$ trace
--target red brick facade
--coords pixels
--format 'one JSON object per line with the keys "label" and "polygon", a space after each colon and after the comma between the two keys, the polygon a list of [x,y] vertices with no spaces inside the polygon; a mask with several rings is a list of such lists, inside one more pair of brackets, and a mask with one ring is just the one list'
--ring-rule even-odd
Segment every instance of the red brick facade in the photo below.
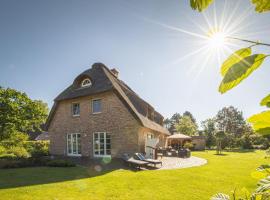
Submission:
{"label": "red brick facade", "polygon": [[[67,133],[81,133],[81,155],[92,158],[94,157],[93,148],[93,134],[96,132],[106,132],[111,134],[111,157],[120,157],[124,153],[144,152],[146,133],[154,133],[155,137],[159,137],[161,146],[164,146],[165,135],[151,130],[147,128],[144,128],[113,91],[109,91],[96,95],[88,96],[60,101],[57,106],[48,128],[48,132],[50,137],[50,153],[54,155],[67,155]],[[98,114],[92,114],[92,99],[101,99],[102,112]],[[80,116],[72,117],[71,107],[72,109],[72,103],[80,103]]]}

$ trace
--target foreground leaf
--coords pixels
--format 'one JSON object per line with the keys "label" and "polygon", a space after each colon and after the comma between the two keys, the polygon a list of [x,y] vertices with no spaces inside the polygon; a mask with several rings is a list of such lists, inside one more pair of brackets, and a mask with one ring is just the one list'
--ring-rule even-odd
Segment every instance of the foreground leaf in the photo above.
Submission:
{"label": "foreground leaf", "polygon": [[221,73],[223,77],[227,72],[233,65],[241,60],[246,57],[251,55],[251,48],[249,47],[247,48],[243,48],[236,51],[226,59],[223,63],[221,67]]}
{"label": "foreground leaf", "polygon": [[255,55],[248,56],[236,63],[231,67],[229,69],[225,75],[219,87],[219,91],[222,93],[224,93],[237,85],[243,80],[247,77],[256,69],[261,65],[264,60],[266,56],[267,55],[261,54],[253,54]]}
{"label": "foreground leaf", "polygon": [[213,1],[214,0],[190,0],[190,7],[191,5],[192,9],[197,10],[200,12],[207,8]]}
{"label": "foreground leaf", "polygon": [[256,132],[265,135],[269,135],[270,133],[270,111],[266,111],[252,116],[247,120],[252,124],[255,131]]}
{"label": "foreground leaf", "polygon": [[270,94],[268,95],[261,100],[260,104],[261,106],[265,106],[270,107]]}
{"label": "foreground leaf", "polygon": [[217,194],[212,197],[211,196],[211,200],[230,200],[230,197],[228,195],[221,193],[219,193]]}
{"label": "foreground leaf", "polygon": [[270,190],[270,176],[269,176],[265,178],[260,180],[258,184],[259,186],[256,190],[256,192],[260,192],[258,193],[264,192]]}
{"label": "foreground leaf", "polygon": [[270,0],[252,0],[252,3],[255,4],[255,10],[260,13],[263,12],[265,12],[270,11]]}

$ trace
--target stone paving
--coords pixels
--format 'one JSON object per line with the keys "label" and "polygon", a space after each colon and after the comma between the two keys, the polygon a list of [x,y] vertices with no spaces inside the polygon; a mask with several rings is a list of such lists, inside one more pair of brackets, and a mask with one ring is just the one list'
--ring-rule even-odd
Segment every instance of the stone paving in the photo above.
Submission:
{"label": "stone paving", "polygon": [[162,167],[158,168],[158,170],[173,169],[187,168],[196,166],[200,166],[206,164],[207,162],[207,160],[193,156],[189,157],[191,158],[187,158],[169,157],[163,157],[162,160],[163,164]]}

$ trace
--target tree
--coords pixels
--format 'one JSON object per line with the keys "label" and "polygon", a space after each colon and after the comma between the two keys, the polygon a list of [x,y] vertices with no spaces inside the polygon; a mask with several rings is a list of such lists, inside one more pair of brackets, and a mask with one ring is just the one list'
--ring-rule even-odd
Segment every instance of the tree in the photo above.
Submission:
{"label": "tree", "polygon": [[173,115],[170,119],[170,124],[169,131],[172,133],[176,131],[176,126],[175,128],[176,124],[178,124],[180,119],[181,119],[182,116],[178,113],[176,113],[174,114]]}
{"label": "tree", "polygon": [[[270,54],[252,54],[252,47],[257,46],[261,46],[270,47],[270,44],[264,43],[258,41],[254,41],[240,38],[230,36],[226,37],[231,39],[236,40],[250,44],[248,47],[242,48],[232,53],[223,63],[220,71],[223,79],[219,87],[219,92],[223,94],[224,93],[233,88],[239,84],[245,79],[254,71],[259,68],[266,58],[270,56]],[[256,132],[267,135],[270,135],[270,109],[263,112],[252,116],[249,119],[249,120]],[[270,0],[254,0],[250,1],[255,5],[255,10],[260,13],[270,11]],[[195,10],[202,11],[207,8],[210,4],[214,2],[213,0],[190,0],[190,6]],[[262,99],[260,105],[270,108],[270,94]]]}
{"label": "tree", "polygon": [[48,113],[48,109],[47,104],[39,100],[32,100],[24,93],[18,91],[14,89],[6,88],[8,89],[0,88],[0,139],[8,138],[14,132],[21,132],[25,133],[29,131],[39,130],[41,124],[45,123]]}
{"label": "tree", "polygon": [[189,116],[193,123],[196,124],[196,120],[192,114],[191,112],[187,111],[186,110],[183,114],[183,116]]}
{"label": "tree", "polygon": [[227,139],[228,144],[231,148],[235,146],[235,144],[236,138],[240,138],[244,133],[246,129],[246,121],[244,120],[242,112],[237,110],[237,109],[232,106],[228,106],[230,107],[225,107],[223,108],[219,111],[218,112],[215,118],[216,126],[218,130],[223,131],[226,133]]}
{"label": "tree", "polygon": [[176,126],[176,130],[181,133],[187,135],[195,135],[195,134],[197,131],[197,127],[195,123],[193,122],[189,116],[183,116],[179,121],[178,125],[177,123]]}
{"label": "tree", "polygon": [[166,118],[163,122],[164,126],[168,129],[171,127],[171,123],[170,119]]}
{"label": "tree", "polygon": [[223,150],[222,145],[222,140],[223,142],[226,137],[226,135],[224,131],[219,131],[215,133],[216,141],[216,146],[217,146],[216,150],[218,155],[221,155],[222,153],[222,148]]}
{"label": "tree", "polygon": [[215,119],[211,118],[207,119],[206,120],[201,122],[201,125],[203,129],[203,134],[206,138],[206,145],[209,149],[210,148],[215,145],[215,131],[216,133]]}

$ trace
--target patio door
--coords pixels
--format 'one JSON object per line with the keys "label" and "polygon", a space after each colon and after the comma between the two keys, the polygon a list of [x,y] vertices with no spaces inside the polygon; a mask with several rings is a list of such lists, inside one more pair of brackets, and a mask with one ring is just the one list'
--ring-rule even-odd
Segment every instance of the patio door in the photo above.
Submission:
{"label": "patio door", "polygon": [[157,146],[159,140],[158,138],[154,138],[154,134],[150,133],[147,133],[145,143],[145,148],[146,158],[152,158],[152,160],[155,156],[155,152],[156,144]]}
{"label": "patio door", "polygon": [[111,156],[111,135],[105,132],[96,132],[95,134],[94,132],[93,139],[94,144],[93,147],[94,157],[102,157]]}

